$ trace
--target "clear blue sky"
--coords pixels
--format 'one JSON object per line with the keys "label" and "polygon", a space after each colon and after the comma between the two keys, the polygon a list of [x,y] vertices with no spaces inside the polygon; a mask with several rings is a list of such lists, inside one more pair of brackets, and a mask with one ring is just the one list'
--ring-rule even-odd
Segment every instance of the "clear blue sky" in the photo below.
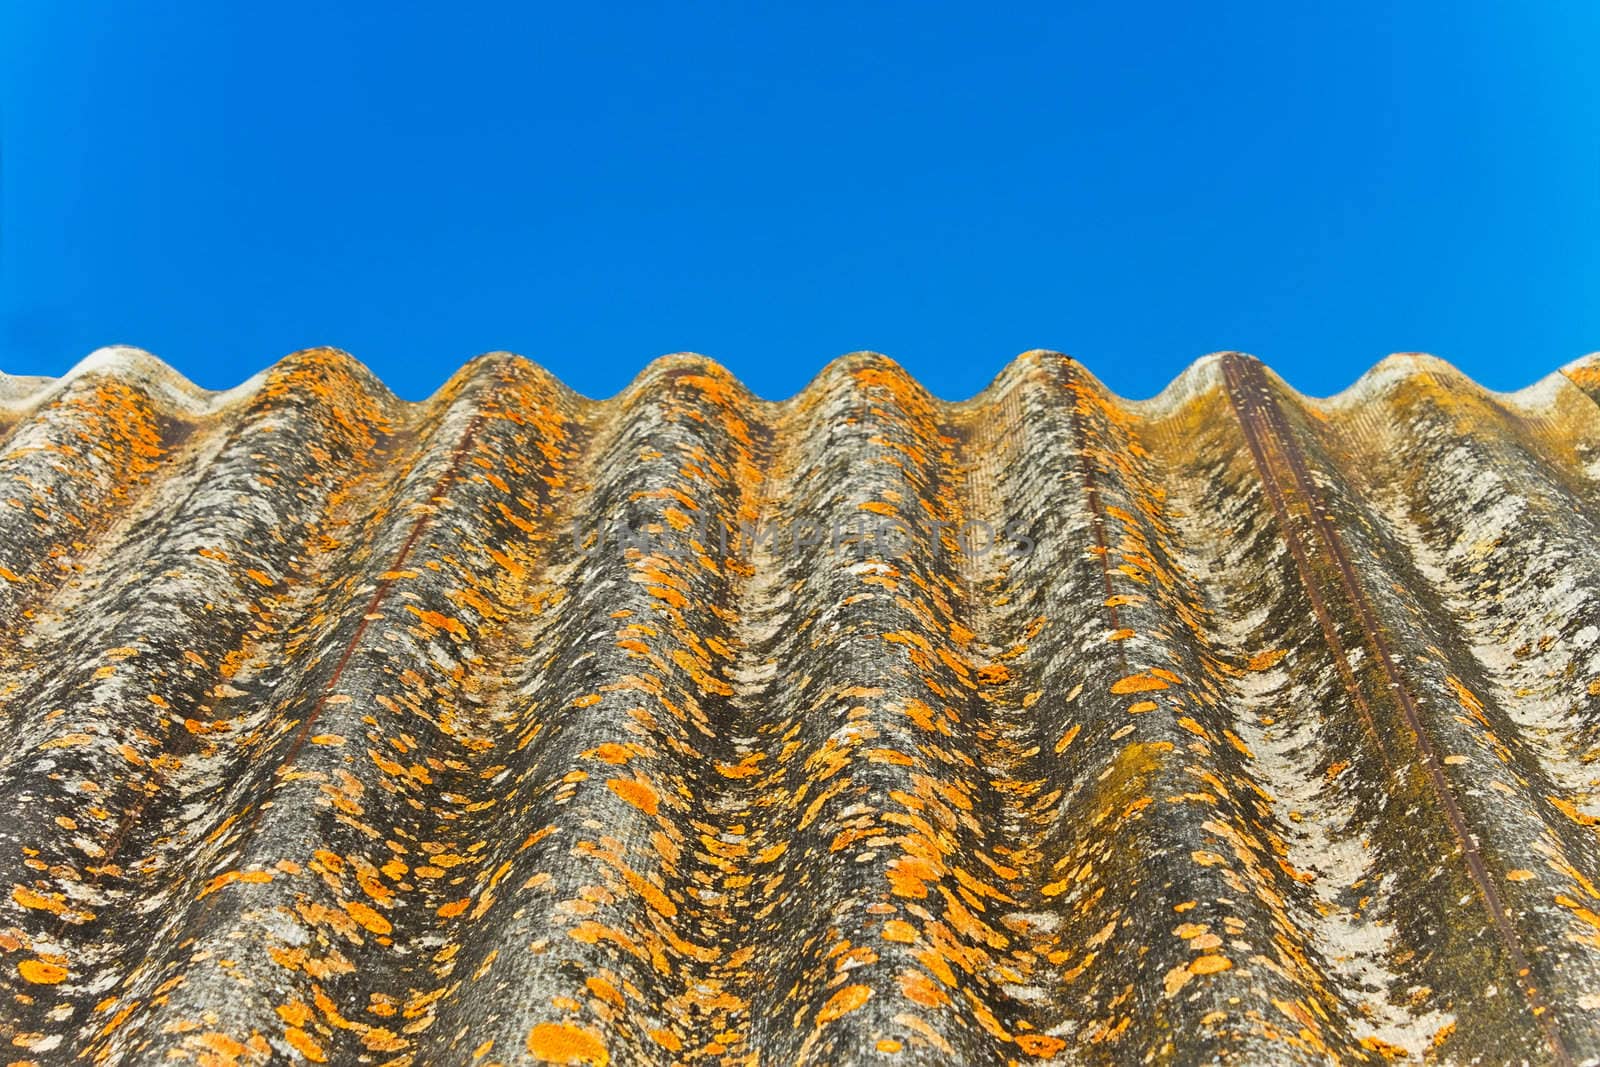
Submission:
{"label": "clear blue sky", "polygon": [[1495,388],[1517,387],[1600,345],[1600,5],[1589,0],[1436,4],[1155,4],[651,5],[160,4],[9,0],[0,11],[0,369],[55,374],[106,342],[148,347],[206,387],[229,386],[297,347],[344,346],[410,399],[425,396],[474,353],[518,350],[591,396],[613,393],[654,355],[689,349],[718,358],[764,396],[790,395],[832,356],[866,347],[891,354],[943,397],[972,395],[1016,352],[1043,346],[1073,353],[1123,395],[1150,396],[1199,354],[1228,347],[1255,352],[1306,392],[1335,392],[1391,350],[1432,350]]}

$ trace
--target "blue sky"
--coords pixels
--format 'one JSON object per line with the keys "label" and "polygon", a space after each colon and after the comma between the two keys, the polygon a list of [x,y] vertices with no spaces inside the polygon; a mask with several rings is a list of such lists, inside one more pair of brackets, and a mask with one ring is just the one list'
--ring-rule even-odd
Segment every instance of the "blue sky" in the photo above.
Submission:
{"label": "blue sky", "polygon": [[77,3],[15,0],[0,15],[0,369],[55,375],[102,343],[137,343],[210,388],[231,385],[294,349],[324,343],[350,349],[404,397],[422,398],[478,351],[518,350],[592,396],[616,392],[654,355],[689,349],[716,357],[766,397],[791,395],[832,356],[867,347],[891,354],[943,397],[971,396],[1015,353],[1037,346],[1069,351],[1124,396],[1150,396],[1200,354],[1229,347],[1254,352],[1308,393],[1336,392],[1391,350],[1432,350],[1497,389],[1521,386],[1600,344],[1600,4],[1571,2],[1378,5],[840,4],[756,10],[756,5],[406,5]]}

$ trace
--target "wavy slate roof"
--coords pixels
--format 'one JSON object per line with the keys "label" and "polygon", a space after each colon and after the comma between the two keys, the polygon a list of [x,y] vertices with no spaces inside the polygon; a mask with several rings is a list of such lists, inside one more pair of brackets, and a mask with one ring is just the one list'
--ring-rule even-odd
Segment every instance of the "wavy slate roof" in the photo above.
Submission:
{"label": "wavy slate roof", "polygon": [[[143,352],[99,352],[63,380],[0,378],[0,1041],[17,1062],[640,1063],[1375,1063],[1390,1058],[1569,1064],[1600,1055],[1600,406],[1600,359],[1590,357],[1517,394],[1491,394],[1429,356],[1392,356],[1339,398],[1308,400],[1245,355],[1207,356],[1153,401],[1120,401],[1067,356],[1027,353],[973,401],[940,402],[883,356],[846,356],[789,402],[762,402],[707,359],[660,359],[615,399],[589,401],[517,356],[482,356],[426,403],[401,403],[348,355],[303,351],[229,393],[204,393]],[[911,551],[751,539],[749,524],[849,523],[866,516],[906,519]],[[979,520],[1021,531],[1032,552],[980,552],[931,525]],[[650,536],[615,549],[585,539],[620,517]]]}

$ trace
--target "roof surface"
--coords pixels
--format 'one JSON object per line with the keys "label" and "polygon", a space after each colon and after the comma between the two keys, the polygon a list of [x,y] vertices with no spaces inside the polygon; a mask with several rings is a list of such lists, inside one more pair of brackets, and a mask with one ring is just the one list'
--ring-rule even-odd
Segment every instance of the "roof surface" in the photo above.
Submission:
{"label": "roof surface", "polygon": [[1584,1063],[1600,1054],[1600,374],[1591,358],[1516,394],[1490,394],[1431,357],[1392,356],[1339,398],[1304,399],[1249,356],[1207,356],[1153,401],[1122,402],[1064,355],[1027,353],[977,399],[946,404],[882,356],[846,356],[789,402],[762,402],[707,359],[661,359],[609,401],[580,398],[524,359],[482,356],[426,403],[401,403],[348,355],[303,351],[229,393],[203,393],[144,352],[102,351],[61,380],[0,378],[0,1042],[18,1061],[419,1063],[1351,1063],[1424,1056],[1447,1062]]}

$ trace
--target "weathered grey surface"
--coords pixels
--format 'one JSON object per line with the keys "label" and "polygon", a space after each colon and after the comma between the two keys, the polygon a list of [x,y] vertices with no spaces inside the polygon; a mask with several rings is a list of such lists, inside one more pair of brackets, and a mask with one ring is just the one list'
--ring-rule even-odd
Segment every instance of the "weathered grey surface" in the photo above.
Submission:
{"label": "weathered grey surface", "polygon": [[[1592,1062],[1600,1052],[1600,552],[1600,364],[1584,361],[1517,395],[1489,394],[1430,357],[1391,357],[1339,398],[1308,401],[1246,356],[1207,356],[1153,402],[1118,401],[1066,356],[1027,353],[972,402],[941,403],[880,356],[840,359],[793,401],[765,403],[699,357],[658,360],[616,399],[586,401],[516,356],[476,359],[428,403],[401,403],[347,355],[301,352],[227,394],[203,393],[142,352],[107,350],[61,381],[0,378],[0,1038],[20,1062],[641,1063],[1039,1063]],[[847,523],[867,515],[916,519],[915,550],[895,557],[749,542],[740,524]],[[927,522],[1020,522],[1037,547],[1027,556],[966,553]],[[570,532],[625,517],[657,533],[632,550],[579,551]],[[662,533],[709,520],[727,532],[674,557]]]}

